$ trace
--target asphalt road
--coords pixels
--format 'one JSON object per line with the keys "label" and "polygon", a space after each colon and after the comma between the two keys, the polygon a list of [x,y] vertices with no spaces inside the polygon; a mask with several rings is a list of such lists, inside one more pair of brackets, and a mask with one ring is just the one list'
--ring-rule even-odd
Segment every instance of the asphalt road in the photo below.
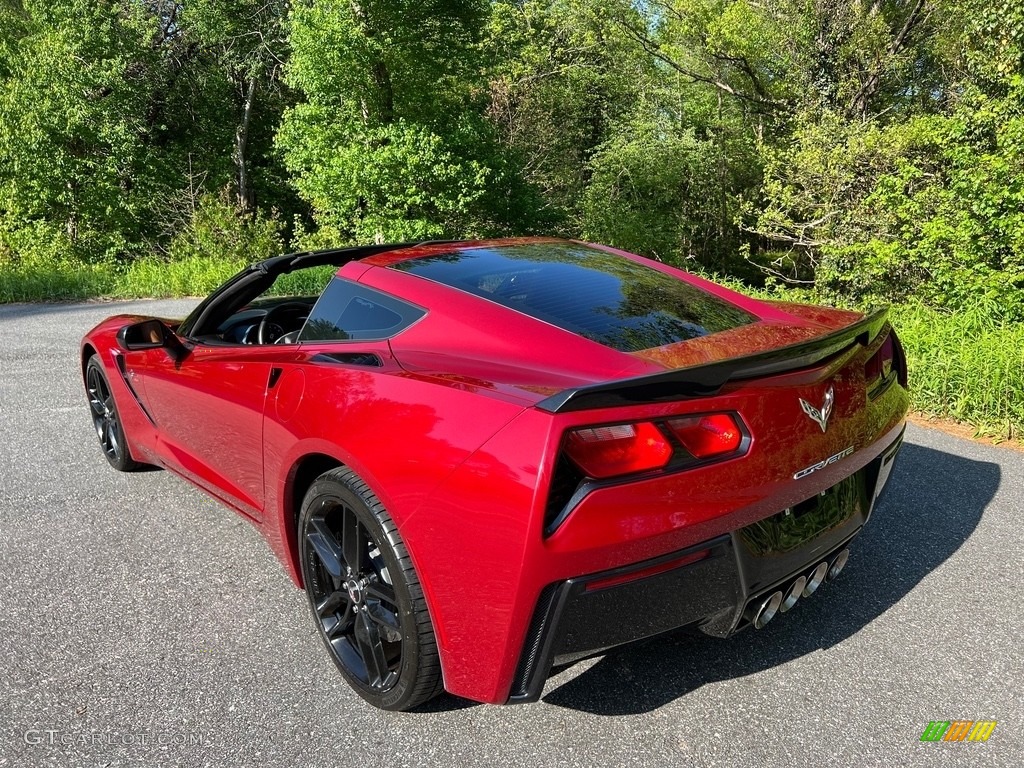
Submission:
{"label": "asphalt road", "polygon": [[[192,301],[123,304],[0,306],[0,698],[0,766],[333,766],[623,766],[1024,765],[1024,647],[1022,643],[1024,455],[911,426],[886,499],[857,543],[844,576],[764,629],[725,641],[699,637],[664,639],[576,666],[549,681],[541,703],[512,707],[482,706],[445,696],[421,713],[391,714],[372,710],[347,689],[319,644],[304,602],[253,527],[167,472],[120,475],[107,467],[91,430],[78,369],[78,339],[105,315],[124,311],[184,315]],[[918,739],[929,720],[998,720],[988,743],[923,743]]]}

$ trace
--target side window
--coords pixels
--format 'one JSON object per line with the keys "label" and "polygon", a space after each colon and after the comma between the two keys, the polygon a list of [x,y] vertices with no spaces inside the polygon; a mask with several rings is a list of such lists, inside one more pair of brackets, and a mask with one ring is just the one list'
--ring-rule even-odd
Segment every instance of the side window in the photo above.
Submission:
{"label": "side window", "polygon": [[374,340],[390,338],[425,315],[424,310],[367,287],[338,278],[334,278],[323,293],[313,309],[299,336],[299,342],[340,340]]}

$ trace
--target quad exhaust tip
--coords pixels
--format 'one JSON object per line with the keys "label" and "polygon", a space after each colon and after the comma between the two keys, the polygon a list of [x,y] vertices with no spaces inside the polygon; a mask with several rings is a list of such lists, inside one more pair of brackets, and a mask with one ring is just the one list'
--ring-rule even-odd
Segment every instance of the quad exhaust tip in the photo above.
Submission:
{"label": "quad exhaust tip", "polygon": [[850,554],[848,549],[845,549],[839,553],[832,562],[828,570],[827,576],[827,580],[831,581],[838,577],[844,568],[848,560]]}
{"label": "quad exhaust tip", "polygon": [[829,564],[826,560],[817,565],[808,578],[803,590],[802,597],[808,597],[814,593],[821,585],[825,581],[829,568]]}
{"label": "quad exhaust tip", "polygon": [[780,591],[776,591],[766,598],[757,608],[753,617],[753,624],[756,629],[762,629],[776,615],[783,600],[783,593]]}
{"label": "quad exhaust tip", "polygon": [[849,549],[844,549],[833,558],[831,562],[823,561],[817,564],[809,575],[799,575],[784,591],[780,590],[767,596],[759,603],[755,603],[749,616],[754,627],[760,629],[767,625],[778,613],[785,613],[793,607],[801,597],[809,597],[826,581],[832,581],[842,572],[849,558]]}

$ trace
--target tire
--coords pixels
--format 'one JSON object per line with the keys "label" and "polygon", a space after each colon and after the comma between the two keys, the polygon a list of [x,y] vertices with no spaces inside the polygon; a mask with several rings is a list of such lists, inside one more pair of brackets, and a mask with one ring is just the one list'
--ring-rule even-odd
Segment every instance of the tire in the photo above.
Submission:
{"label": "tire", "polygon": [[137,471],[145,466],[132,458],[108,380],[97,357],[93,355],[87,362],[85,373],[86,389],[95,430],[105,457],[110,465],[115,469],[122,472]]}
{"label": "tire", "polygon": [[420,583],[396,527],[379,499],[355,473],[343,467],[323,473],[305,494],[299,521],[299,553],[306,593],[315,624],[335,664],[352,688],[364,699],[379,709],[398,711],[410,710],[436,696],[443,688],[436,641]]}

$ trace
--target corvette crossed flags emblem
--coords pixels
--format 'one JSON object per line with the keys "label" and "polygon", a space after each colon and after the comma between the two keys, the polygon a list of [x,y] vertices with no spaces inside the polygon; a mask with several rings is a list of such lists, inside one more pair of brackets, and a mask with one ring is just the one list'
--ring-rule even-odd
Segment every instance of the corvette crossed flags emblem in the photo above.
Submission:
{"label": "corvette crossed flags emblem", "polygon": [[801,398],[799,400],[802,410],[814,421],[818,424],[823,433],[826,432],[829,418],[832,412],[834,403],[834,388],[830,386],[826,392],[823,403],[820,409],[816,408],[805,400]]}

